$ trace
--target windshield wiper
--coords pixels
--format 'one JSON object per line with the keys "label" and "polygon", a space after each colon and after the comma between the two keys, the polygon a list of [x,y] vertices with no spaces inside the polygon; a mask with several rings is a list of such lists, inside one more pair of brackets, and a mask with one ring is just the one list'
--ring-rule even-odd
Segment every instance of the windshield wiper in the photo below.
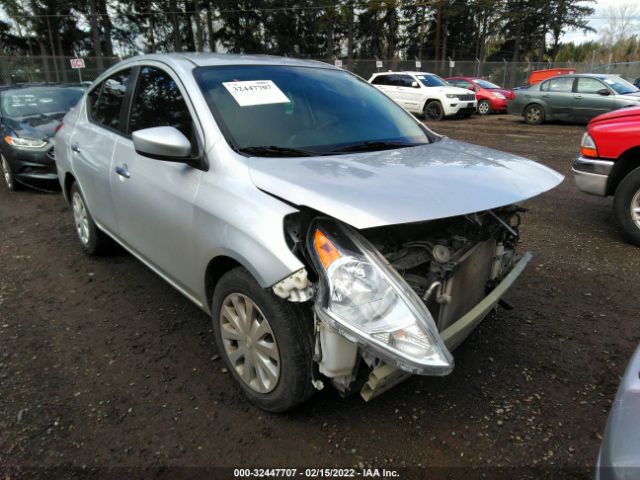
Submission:
{"label": "windshield wiper", "polygon": [[287,147],[273,146],[252,146],[250,147],[238,148],[238,152],[252,155],[268,157],[274,157],[285,156],[289,157],[314,156],[318,153],[301,149]]}
{"label": "windshield wiper", "polygon": [[354,144],[324,152],[323,155],[329,155],[337,153],[346,152],[375,151],[410,147],[428,144],[423,142],[417,143],[390,141],[367,141],[360,143]]}

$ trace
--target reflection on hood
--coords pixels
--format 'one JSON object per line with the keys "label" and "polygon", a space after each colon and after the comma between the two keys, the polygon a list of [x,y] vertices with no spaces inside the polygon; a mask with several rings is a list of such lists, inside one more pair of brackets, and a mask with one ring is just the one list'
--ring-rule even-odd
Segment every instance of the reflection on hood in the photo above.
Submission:
{"label": "reflection on hood", "polygon": [[8,118],[4,118],[5,128],[20,137],[27,138],[47,139],[53,136],[55,129],[60,123],[66,112],[56,112],[49,114],[39,114],[22,117]]}

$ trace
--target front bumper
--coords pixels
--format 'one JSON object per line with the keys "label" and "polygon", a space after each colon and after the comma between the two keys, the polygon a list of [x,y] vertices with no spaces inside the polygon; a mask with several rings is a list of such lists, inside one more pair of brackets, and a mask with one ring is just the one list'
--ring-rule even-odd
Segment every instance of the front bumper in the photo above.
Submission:
{"label": "front bumper", "polygon": [[614,161],[594,159],[578,156],[574,162],[572,169],[574,175],[574,179],[577,187],[584,192],[595,195],[602,196],[607,196],[607,191],[608,179],[614,164]]}
{"label": "front bumper", "polygon": [[[458,320],[442,331],[440,335],[446,346],[451,351],[461,344],[482,321],[496,305],[520,275],[533,256],[531,252],[526,252],[518,262],[497,286],[480,302]],[[367,381],[361,390],[361,396],[366,401],[373,399],[410,376],[409,373],[384,364],[371,372]]]}
{"label": "front bumper", "polygon": [[500,99],[493,97],[492,97],[488,100],[490,100],[492,109],[495,112],[502,112],[506,111],[508,107],[509,101],[508,99]]}
{"label": "front bumper", "polygon": [[477,106],[477,101],[465,101],[457,99],[447,99],[447,101],[443,104],[445,116],[449,116],[461,114],[471,114],[475,113]]}
{"label": "front bumper", "polygon": [[57,181],[58,178],[53,147],[50,143],[41,149],[36,149],[30,150],[11,147],[3,148],[2,153],[9,164],[16,180],[24,183]]}

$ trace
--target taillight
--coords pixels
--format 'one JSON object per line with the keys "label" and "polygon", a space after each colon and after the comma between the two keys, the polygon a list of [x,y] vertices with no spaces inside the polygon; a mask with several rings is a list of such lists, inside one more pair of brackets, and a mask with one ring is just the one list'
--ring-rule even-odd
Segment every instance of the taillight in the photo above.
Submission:
{"label": "taillight", "polygon": [[581,145],[581,152],[582,156],[587,157],[594,158],[598,158],[598,153],[596,145],[594,141],[591,136],[587,133],[585,133],[582,138]]}
{"label": "taillight", "polygon": [[64,125],[62,121],[55,127],[54,132],[54,136]]}

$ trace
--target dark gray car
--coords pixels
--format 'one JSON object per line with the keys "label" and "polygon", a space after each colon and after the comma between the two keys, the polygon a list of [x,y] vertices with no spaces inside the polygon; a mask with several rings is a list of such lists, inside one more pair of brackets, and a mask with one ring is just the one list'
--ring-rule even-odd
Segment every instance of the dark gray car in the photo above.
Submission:
{"label": "dark gray car", "polygon": [[585,123],[595,116],[620,108],[640,105],[640,89],[618,76],[601,74],[574,74],[554,77],[527,88],[516,90],[514,99],[508,106],[508,113],[524,116],[526,123],[532,124],[540,124],[549,120],[561,120],[581,123]]}

